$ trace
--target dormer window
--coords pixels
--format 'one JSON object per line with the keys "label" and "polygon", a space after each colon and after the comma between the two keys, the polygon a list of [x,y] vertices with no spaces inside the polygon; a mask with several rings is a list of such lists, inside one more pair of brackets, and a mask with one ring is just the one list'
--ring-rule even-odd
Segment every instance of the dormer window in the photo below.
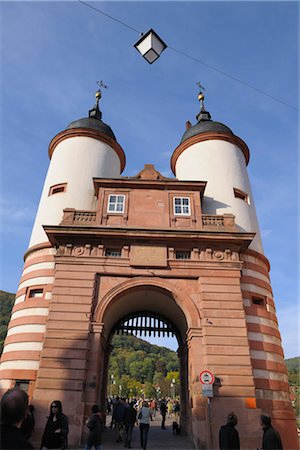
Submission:
{"label": "dormer window", "polygon": [[123,195],[116,195],[113,194],[109,195],[107,212],[110,213],[122,213],[124,212],[125,200],[125,196]]}
{"label": "dormer window", "polygon": [[190,216],[191,212],[190,211],[190,198],[188,197],[174,197],[174,215],[179,215]]}

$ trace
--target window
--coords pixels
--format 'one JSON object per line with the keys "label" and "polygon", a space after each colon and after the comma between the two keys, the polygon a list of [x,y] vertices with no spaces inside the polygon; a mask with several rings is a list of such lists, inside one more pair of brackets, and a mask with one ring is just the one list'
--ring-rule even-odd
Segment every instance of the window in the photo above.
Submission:
{"label": "window", "polygon": [[105,252],[105,256],[112,257],[116,258],[121,257],[121,249],[113,248],[107,248]]}
{"label": "window", "polygon": [[29,291],[28,298],[39,298],[43,297],[43,288],[36,288],[34,289],[30,289]]}
{"label": "window", "polygon": [[249,204],[249,199],[248,194],[247,194],[241,190],[236,188],[233,188],[234,194],[235,197],[241,199],[247,203]]}
{"label": "window", "polygon": [[252,301],[253,305],[264,306],[265,306],[265,298],[263,297],[252,297]]}
{"label": "window", "polygon": [[65,192],[67,187],[67,183],[62,183],[64,184],[58,184],[50,187],[48,196],[49,195],[50,196],[54,194]]}
{"label": "window", "polygon": [[180,250],[181,251],[176,251],[175,254],[175,258],[178,259],[182,260],[191,259],[191,253],[190,251]]}
{"label": "window", "polygon": [[19,387],[19,388],[27,393],[28,393],[28,390],[30,381],[28,380],[16,380],[15,385],[15,387]]}
{"label": "window", "polygon": [[107,212],[112,213],[122,213],[124,212],[125,196],[123,195],[109,195],[108,203],[108,207]]}
{"label": "window", "polygon": [[190,198],[188,197],[174,197],[174,214],[177,215],[190,215]]}

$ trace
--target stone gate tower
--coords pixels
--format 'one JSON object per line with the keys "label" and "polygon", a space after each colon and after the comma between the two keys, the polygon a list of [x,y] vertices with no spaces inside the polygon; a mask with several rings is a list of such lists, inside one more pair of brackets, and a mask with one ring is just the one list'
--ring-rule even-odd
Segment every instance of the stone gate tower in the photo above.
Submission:
{"label": "stone gate tower", "polygon": [[[247,169],[249,150],[245,142],[223,124],[212,120],[204,105],[204,95],[199,93],[201,108],[194,126],[189,123],[180,143],[171,156],[171,166],[176,178],[165,178],[149,163],[134,177],[120,177],[125,165],[125,155],[110,127],[103,122],[99,107],[100,91],[97,92],[95,105],[89,112],[89,117],[75,121],[51,140],[49,147],[50,163],[33,229],[1,359],[1,390],[17,385],[27,390],[38,416],[34,439],[39,442],[50,402],[60,398],[70,422],[69,445],[79,445],[82,441],[85,417],[91,404],[104,402],[107,385],[107,368],[111,339],[117,324],[129,315],[147,311],[158,313],[173,325],[178,340],[181,384],[181,422],[184,429],[192,435],[196,448],[217,448],[217,430],[232,409],[238,414],[242,449],[259,448],[261,440],[259,417],[262,412],[268,412],[282,436],[285,449],[296,450],[298,446],[295,419],[289,396],[289,388],[269,275],[269,264],[264,254]],[[199,373],[207,368],[218,378],[209,412],[207,400],[202,394]]]}

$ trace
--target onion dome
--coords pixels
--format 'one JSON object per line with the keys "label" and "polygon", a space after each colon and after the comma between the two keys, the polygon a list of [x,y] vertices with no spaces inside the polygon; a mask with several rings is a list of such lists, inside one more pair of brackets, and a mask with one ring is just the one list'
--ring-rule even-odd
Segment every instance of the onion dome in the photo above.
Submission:
{"label": "onion dome", "polygon": [[219,122],[213,121],[211,120],[211,116],[209,112],[205,110],[204,101],[204,94],[200,91],[198,95],[198,99],[201,103],[201,107],[200,111],[197,115],[196,118],[198,122],[193,126],[188,122],[187,128],[182,138],[180,143],[184,142],[191,137],[204,133],[211,132],[225,133],[233,135],[233,132],[225,125]]}
{"label": "onion dome", "polygon": [[109,125],[105,124],[102,120],[102,113],[99,108],[99,101],[101,97],[101,92],[102,91],[98,90],[95,95],[96,99],[96,102],[93,108],[89,112],[89,117],[79,119],[72,122],[65,129],[83,128],[92,129],[100,132],[110,137],[115,140],[117,140],[112,130]]}

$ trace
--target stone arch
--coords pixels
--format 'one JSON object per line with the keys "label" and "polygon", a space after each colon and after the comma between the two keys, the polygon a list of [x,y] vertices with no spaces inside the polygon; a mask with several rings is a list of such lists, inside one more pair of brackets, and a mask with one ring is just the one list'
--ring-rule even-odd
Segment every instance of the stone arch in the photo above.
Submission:
{"label": "stone arch", "polygon": [[[159,306],[163,311],[166,317],[173,321],[181,331],[183,327],[182,323],[183,319],[186,321],[186,328],[185,332],[190,329],[201,327],[201,319],[199,311],[195,304],[193,299],[184,291],[178,288],[170,282],[163,279],[144,277],[136,277],[136,278],[128,280],[114,287],[108,292],[104,296],[98,304],[94,312],[93,321],[104,325],[103,332],[106,339],[108,339],[112,326],[111,322],[116,319],[105,320],[110,316],[109,311],[112,307],[116,311],[115,304],[119,302],[121,298],[125,298],[136,293],[155,293],[161,297],[169,297],[170,301],[168,305],[164,309],[161,305]],[[176,310],[171,312],[172,301]],[[128,304],[123,308],[128,312]],[[119,316],[123,316],[121,310]],[[178,316],[176,319],[176,312]]]}

